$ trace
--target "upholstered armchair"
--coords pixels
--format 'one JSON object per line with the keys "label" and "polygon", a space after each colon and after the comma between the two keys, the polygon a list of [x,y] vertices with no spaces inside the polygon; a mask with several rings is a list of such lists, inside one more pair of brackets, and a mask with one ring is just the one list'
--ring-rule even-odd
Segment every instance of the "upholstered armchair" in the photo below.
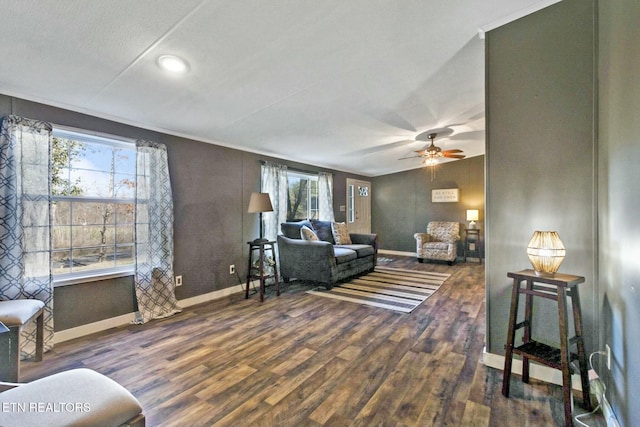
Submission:
{"label": "upholstered armchair", "polygon": [[456,259],[457,253],[457,242],[460,238],[459,233],[459,222],[432,221],[428,223],[426,233],[414,233],[417,245],[416,251],[418,261],[422,262],[426,259],[447,261],[451,266]]}

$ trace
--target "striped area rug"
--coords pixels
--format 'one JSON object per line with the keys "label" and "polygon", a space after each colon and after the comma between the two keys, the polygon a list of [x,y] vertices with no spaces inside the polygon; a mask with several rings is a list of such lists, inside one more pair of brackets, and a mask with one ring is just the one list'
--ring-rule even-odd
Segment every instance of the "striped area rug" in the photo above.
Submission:
{"label": "striped area rug", "polygon": [[321,291],[311,290],[306,293],[325,297],[388,309],[405,313],[410,313],[438,289],[451,274],[417,271],[377,266],[375,271],[354,279],[347,283],[340,284],[328,291]]}

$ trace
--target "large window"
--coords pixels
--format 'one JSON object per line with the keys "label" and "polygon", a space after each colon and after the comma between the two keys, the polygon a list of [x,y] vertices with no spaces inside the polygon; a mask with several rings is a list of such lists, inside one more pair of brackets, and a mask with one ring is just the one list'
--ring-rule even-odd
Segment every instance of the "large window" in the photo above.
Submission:
{"label": "large window", "polygon": [[66,130],[53,129],[52,171],[53,273],[58,282],[79,277],[93,276],[132,270],[134,262],[134,234],[136,151],[133,143]]}
{"label": "large window", "polygon": [[303,174],[289,171],[287,175],[288,179],[288,194],[287,217],[287,221],[305,219],[318,219],[318,177],[314,175]]}

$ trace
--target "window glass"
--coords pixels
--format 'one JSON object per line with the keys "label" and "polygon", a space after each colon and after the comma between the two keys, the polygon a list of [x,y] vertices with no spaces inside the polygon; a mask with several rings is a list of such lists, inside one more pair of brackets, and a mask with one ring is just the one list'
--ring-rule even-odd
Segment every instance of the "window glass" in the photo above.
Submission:
{"label": "window glass", "polygon": [[134,262],[134,211],[136,154],[134,145],[123,141],[63,130],[53,129],[52,170],[53,273],[58,278],[66,278],[81,273],[85,275],[89,272],[98,275],[120,270],[124,267],[132,267]]}
{"label": "window glass", "polygon": [[318,219],[318,176],[299,173],[288,172],[288,193],[287,216],[287,221],[307,219]]}

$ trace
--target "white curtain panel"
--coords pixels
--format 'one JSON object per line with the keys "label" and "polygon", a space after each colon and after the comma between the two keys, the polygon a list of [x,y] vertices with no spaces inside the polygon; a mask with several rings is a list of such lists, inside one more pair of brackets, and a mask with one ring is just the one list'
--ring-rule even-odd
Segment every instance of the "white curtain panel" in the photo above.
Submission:
{"label": "white curtain panel", "polygon": [[261,191],[269,194],[274,211],[263,213],[263,223],[264,237],[270,241],[275,241],[280,231],[280,223],[285,222],[287,218],[288,182],[287,173],[287,166],[266,162],[262,165],[261,172]]}
{"label": "white curtain panel", "polygon": [[[44,327],[44,350],[50,350],[53,346],[54,327],[53,322],[53,296],[51,260],[51,210],[50,189],[51,177],[50,156],[52,140],[50,123],[14,116],[8,116],[3,119],[0,134],[0,300],[29,299],[37,299],[45,302]],[[21,343],[21,357],[29,357],[35,354],[35,321],[22,328]]]}
{"label": "white curtain panel", "polygon": [[318,175],[318,188],[319,220],[335,222],[333,207],[333,175],[329,173],[321,172]]}
{"label": "white curtain panel", "polygon": [[166,148],[163,144],[146,141],[136,141],[137,152],[136,205],[135,236],[136,256],[135,286],[138,308],[136,323],[144,323],[154,319],[168,317],[180,311],[175,295],[175,285],[173,279],[173,203]]}

